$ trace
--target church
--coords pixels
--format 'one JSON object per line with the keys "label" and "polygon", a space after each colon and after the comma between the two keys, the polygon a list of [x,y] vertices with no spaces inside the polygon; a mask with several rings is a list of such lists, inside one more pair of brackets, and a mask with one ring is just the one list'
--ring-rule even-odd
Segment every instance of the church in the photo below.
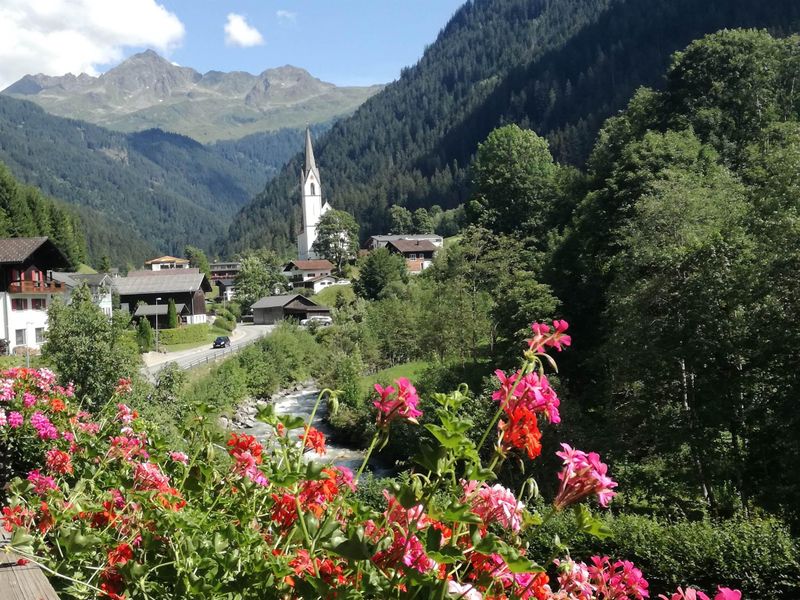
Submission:
{"label": "church", "polygon": [[326,202],[323,203],[319,171],[316,165],[313,150],[310,131],[307,127],[306,133],[305,156],[305,168],[301,170],[301,203],[303,228],[297,239],[299,260],[313,260],[320,257],[312,251],[312,247],[317,237],[317,227],[322,215],[331,210],[331,206]]}

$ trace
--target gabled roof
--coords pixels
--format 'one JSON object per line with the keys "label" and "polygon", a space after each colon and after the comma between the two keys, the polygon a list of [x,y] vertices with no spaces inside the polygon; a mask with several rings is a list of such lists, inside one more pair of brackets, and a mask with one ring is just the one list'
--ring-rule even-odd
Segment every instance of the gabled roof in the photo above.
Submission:
{"label": "gabled roof", "polygon": [[[144,304],[137,307],[134,316],[138,317],[143,316],[160,316],[168,314],[168,303],[165,304],[153,305]],[[179,315],[189,311],[184,303],[175,303],[176,313]]]}
{"label": "gabled roof", "polygon": [[386,242],[400,240],[443,240],[442,236],[435,234],[389,234],[387,235],[373,235],[368,238],[381,242]]}
{"label": "gabled roof", "polygon": [[112,277],[106,273],[87,273],[65,272],[53,273],[53,279],[62,282],[71,287],[76,287],[82,283],[86,283],[91,288],[99,288],[103,285],[109,286],[113,285]]}
{"label": "gabled roof", "polygon": [[192,274],[200,274],[199,268],[183,268],[181,269],[171,269],[149,270],[150,269],[129,271],[127,275],[129,277],[171,277],[177,274],[183,275]]}
{"label": "gabled roof", "polygon": [[65,255],[58,249],[48,237],[21,237],[17,238],[0,238],[0,264],[22,264],[38,251],[47,253],[50,260],[55,268],[65,268],[69,266],[69,262]]}
{"label": "gabled roof", "polygon": [[402,253],[421,252],[436,252],[439,248],[428,240],[409,240],[401,239],[401,240],[388,241],[387,246],[391,246]]}
{"label": "gabled roof", "polygon": [[205,291],[211,291],[212,287],[203,273],[185,272],[190,270],[179,269],[181,270],[171,270],[167,276],[137,275],[114,279],[114,284],[121,296],[134,295],[180,293],[197,291],[201,289]]}
{"label": "gabled roof", "polygon": [[260,309],[284,307],[296,300],[310,306],[318,306],[316,302],[299,294],[291,294],[287,295],[270,296],[262,298],[252,305],[252,309]]}
{"label": "gabled roof", "polygon": [[284,266],[284,271],[290,271],[293,264],[299,270],[333,270],[333,264],[325,259],[318,259],[316,260],[295,260],[291,261]]}
{"label": "gabled roof", "polygon": [[173,256],[166,255],[146,261],[145,262],[146,265],[166,263],[187,264],[190,262],[188,259],[173,257]]}

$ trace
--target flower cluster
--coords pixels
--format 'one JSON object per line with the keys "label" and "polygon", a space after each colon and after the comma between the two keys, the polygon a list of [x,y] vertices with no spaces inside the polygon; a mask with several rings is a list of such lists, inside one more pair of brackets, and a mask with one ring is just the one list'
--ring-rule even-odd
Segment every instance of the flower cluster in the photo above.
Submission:
{"label": "flower cluster", "polygon": [[482,518],[483,524],[497,523],[502,527],[515,532],[519,531],[522,525],[522,513],[525,505],[518,501],[512,492],[506,488],[498,484],[492,486],[475,481],[461,482],[464,489],[463,502],[470,505],[471,511]]}
{"label": "flower cluster", "polygon": [[262,462],[263,447],[252,435],[232,433],[227,443],[230,456],[235,460],[234,472],[260,486],[266,486],[268,483],[266,478],[258,467]]}
{"label": "flower cluster", "polygon": [[571,560],[555,561],[558,571],[559,591],[553,596],[553,600],[643,600],[649,597],[648,584],[640,570],[629,561],[613,561],[607,556],[593,556],[589,565]]}
{"label": "flower cluster", "polygon": [[[702,591],[694,588],[686,588],[685,590],[679,587],[676,592],[668,596],[662,594],[658,597],[663,600],[711,600],[709,596]],[[718,590],[714,597],[714,600],[741,600],[742,594],[739,590],[735,590],[725,587],[718,586]]]}
{"label": "flower cluster", "polygon": [[536,353],[543,353],[547,347],[551,347],[559,351],[571,345],[571,337],[565,333],[568,328],[568,323],[563,320],[554,320],[552,328],[544,323],[532,323],[531,328],[534,337],[527,339],[529,349]]}
{"label": "flower cluster", "polygon": [[374,387],[380,398],[373,403],[378,410],[378,428],[386,428],[394,420],[405,420],[416,424],[418,417],[422,416],[422,412],[418,408],[419,399],[416,389],[407,378],[400,378],[395,381],[397,388],[390,386],[384,387],[376,383]]}
{"label": "flower cluster", "polygon": [[617,483],[607,476],[607,465],[601,462],[598,454],[593,452],[588,453],[572,448],[568,444],[561,443],[563,451],[555,454],[563,459],[564,469],[559,473],[560,487],[553,505],[559,510],[577,502],[591,495],[596,495],[601,506],[607,507],[609,502],[617,494],[612,490],[617,487]]}

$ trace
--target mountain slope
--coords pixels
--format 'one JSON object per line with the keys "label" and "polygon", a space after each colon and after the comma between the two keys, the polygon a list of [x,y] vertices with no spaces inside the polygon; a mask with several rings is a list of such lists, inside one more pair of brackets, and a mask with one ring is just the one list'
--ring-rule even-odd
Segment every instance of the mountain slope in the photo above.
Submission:
{"label": "mountain slope", "polygon": [[[725,27],[768,27],[781,31],[791,30],[800,18],[800,4],[792,0],[778,0],[768,3],[755,0],[573,0],[475,0],[458,11],[415,66],[404,70],[401,78],[362,105],[351,118],[342,120],[315,146],[326,198],[337,208],[348,210],[358,218],[363,236],[384,230],[388,222],[387,207],[395,202],[413,208],[437,204],[447,208],[462,203],[469,193],[466,169],[479,141],[494,127],[513,120],[550,138],[558,160],[582,164],[602,120],[623,106],[638,85],[657,85],[671,54],[699,35]],[[301,157],[297,156],[233,222],[225,248],[230,252],[264,244],[282,250],[291,249],[297,222],[297,178]]]}
{"label": "mountain slope", "polygon": [[140,264],[142,257],[153,252],[180,253],[187,242],[214,251],[214,240],[223,233],[230,219],[296,149],[302,147],[302,133],[298,130],[288,130],[213,146],[205,146],[187,137],[156,130],[127,134],[113,132],[84,122],[51,116],[35,104],[0,95],[0,158],[20,181],[37,186],[46,194],[76,205],[86,227],[90,255],[95,261],[107,252],[117,264]]}
{"label": "mountain slope", "polygon": [[158,128],[187,135],[202,142],[239,138],[250,134],[290,127],[298,128],[310,123],[320,123],[351,113],[366,99],[380,90],[382,86],[356,87],[339,87],[312,77],[307,71],[289,65],[265,71],[258,75],[241,72],[225,73],[213,70],[203,75],[191,68],[176,66],[150,50],[132,56],[99,77],[66,75],[59,77],[27,75],[4,90],[3,94],[35,102],[52,114],[84,120],[116,130],[126,132]]}

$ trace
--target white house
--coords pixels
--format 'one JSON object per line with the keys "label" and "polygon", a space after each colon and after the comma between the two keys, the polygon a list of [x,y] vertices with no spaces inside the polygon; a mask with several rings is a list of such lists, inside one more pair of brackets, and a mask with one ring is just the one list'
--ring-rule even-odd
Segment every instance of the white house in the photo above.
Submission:
{"label": "white house", "polygon": [[155,271],[171,269],[188,269],[190,266],[190,261],[187,259],[170,256],[167,255],[149,260],[145,262],[145,267],[150,270]]}
{"label": "white house", "polygon": [[54,298],[62,296],[69,291],[68,285],[53,279],[52,270],[69,268],[69,259],[46,237],[29,238],[10,238],[0,239],[0,336],[5,353],[14,353],[26,348],[38,349],[44,340],[47,323],[47,310]]}
{"label": "white house", "polygon": [[94,302],[107,316],[111,317],[113,310],[112,294],[113,292],[113,277],[105,273],[96,273],[88,274],[72,272],[64,272],[62,273],[53,273],[53,279],[63,283],[68,287],[70,294],[72,289],[82,284],[86,284],[91,292]]}

